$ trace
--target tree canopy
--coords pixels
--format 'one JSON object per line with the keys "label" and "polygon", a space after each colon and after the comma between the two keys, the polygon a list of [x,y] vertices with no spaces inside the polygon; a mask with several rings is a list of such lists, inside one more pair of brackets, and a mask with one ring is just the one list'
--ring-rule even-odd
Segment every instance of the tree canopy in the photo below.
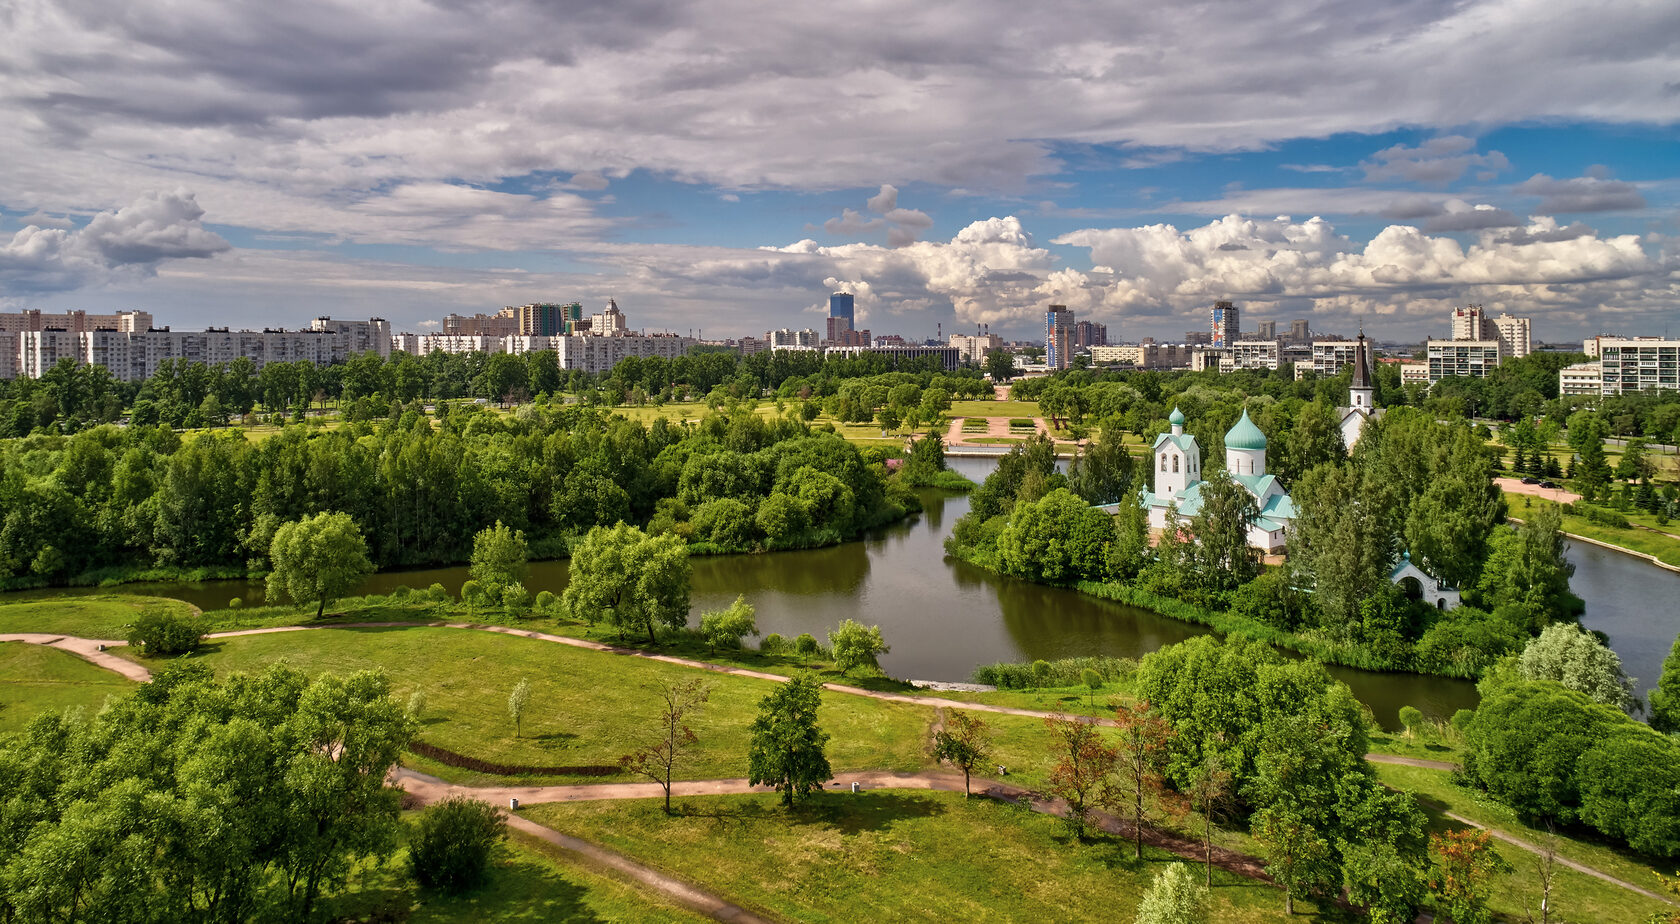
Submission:
{"label": "tree canopy", "polygon": [[351,517],[344,513],[323,513],[279,526],[269,547],[270,573],[267,579],[268,594],[273,600],[317,601],[317,618],[321,617],[328,602],[346,594],[373,570],[362,534]]}
{"label": "tree canopy", "polygon": [[565,605],[573,614],[599,616],[622,632],[646,632],[650,643],[657,643],[656,627],[681,628],[688,623],[690,575],[687,546],[675,535],[649,536],[636,527],[621,524],[611,528],[595,527],[573,551],[569,581],[562,595]]}

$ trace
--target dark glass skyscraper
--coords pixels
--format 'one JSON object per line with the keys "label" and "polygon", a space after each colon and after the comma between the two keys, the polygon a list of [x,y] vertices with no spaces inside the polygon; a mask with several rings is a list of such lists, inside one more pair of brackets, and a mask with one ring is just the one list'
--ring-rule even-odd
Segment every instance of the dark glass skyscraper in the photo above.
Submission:
{"label": "dark glass skyscraper", "polygon": [[842,318],[846,321],[846,329],[855,329],[854,306],[854,294],[838,292],[831,294],[829,318]]}

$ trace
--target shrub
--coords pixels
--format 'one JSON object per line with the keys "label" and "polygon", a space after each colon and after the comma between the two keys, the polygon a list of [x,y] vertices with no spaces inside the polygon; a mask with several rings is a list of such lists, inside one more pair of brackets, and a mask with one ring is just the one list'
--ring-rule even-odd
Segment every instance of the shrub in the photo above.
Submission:
{"label": "shrub", "polygon": [[1453,728],[1462,733],[1467,729],[1470,723],[1475,717],[1475,711],[1468,709],[1459,709],[1452,716],[1450,722]]}
{"label": "shrub", "polygon": [[205,630],[201,620],[196,617],[178,615],[165,609],[147,608],[141,614],[131,628],[128,637],[129,644],[146,656],[171,656],[189,653],[197,649]]}
{"label": "shrub", "polygon": [[1414,706],[1407,705],[1400,708],[1399,713],[1399,718],[1408,736],[1416,735],[1424,720],[1422,712]]}
{"label": "shrub", "polygon": [[779,654],[786,650],[788,642],[780,633],[770,633],[763,638],[760,644],[760,651],[766,654]]}
{"label": "shrub", "polygon": [[538,614],[547,615],[554,615],[560,599],[552,591],[542,590],[535,596],[534,609]]}
{"label": "shrub", "polygon": [[816,639],[809,633],[802,633],[794,639],[794,651],[802,657],[812,657],[819,653],[820,647]]}
{"label": "shrub", "polygon": [[427,701],[426,694],[421,690],[415,690],[408,699],[405,712],[410,719],[418,721],[425,709]]}
{"label": "shrub", "polygon": [[744,595],[739,595],[729,609],[702,614],[700,629],[709,649],[740,649],[743,638],[748,635],[757,635],[754,608],[744,600]]}
{"label": "shrub", "polygon": [[506,822],[499,810],[485,802],[455,796],[438,803],[422,814],[410,842],[410,866],[415,879],[422,887],[450,894],[459,893],[477,886],[485,879],[491,853],[495,845],[506,837]]}
{"label": "shrub", "polygon": [[452,598],[443,584],[435,582],[427,588],[427,593],[434,602],[451,602]]}
{"label": "shrub", "polygon": [[243,600],[239,597],[235,597],[230,599],[226,607],[231,610],[237,610],[242,608],[243,604]]}
{"label": "shrub", "polygon": [[866,627],[850,619],[845,619],[836,629],[829,633],[830,646],[837,666],[844,675],[857,667],[866,667],[879,670],[878,656],[889,651],[889,646],[884,642],[879,626]]}

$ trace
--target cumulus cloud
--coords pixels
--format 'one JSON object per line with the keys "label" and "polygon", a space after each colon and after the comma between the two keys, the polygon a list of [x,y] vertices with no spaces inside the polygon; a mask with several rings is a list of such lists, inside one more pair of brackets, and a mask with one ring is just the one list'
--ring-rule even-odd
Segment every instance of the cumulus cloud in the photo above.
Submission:
{"label": "cumulus cloud", "polygon": [[40,228],[67,230],[73,227],[74,223],[66,217],[50,215],[44,212],[37,211],[20,219],[21,223],[26,227],[32,226]]}
{"label": "cumulus cloud", "polygon": [[1542,197],[1538,210],[1550,214],[1606,211],[1644,208],[1647,202],[1634,184],[1593,175],[1567,179],[1555,179],[1545,174],[1537,174],[1514,188],[1520,194]]}
{"label": "cumulus cloud", "polygon": [[1376,181],[1398,180],[1440,186],[1444,186],[1457,180],[1472,166],[1484,168],[1483,178],[1488,178],[1509,167],[1509,160],[1497,150],[1483,154],[1475,153],[1476,141],[1463,136],[1449,135],[1433,138],[1415,147],[1396,145],[1378,152],[1368,161],[1362,164],[1367,180]]}
{"label": "cumulus cloud", "polygon": [[852,208],[844,208],[840,217],[827,219],[823,225],[824,232],[836,236],[859,236],[886,229],[888,247],[899,248],[913,243],[934,223],[932,218],[923,211],[898,207],[899,189],[889,184],[883,184],[876,195],[869,197],[865,204],[866,208],[881,217],[870,218]]}
{"label": "cumulus cloud", "polygon": [[120,209],[99,213],[82,229],[44,228],[31,224],[15,234],[10,242],[0,247],[0,280],[7,288],[28,292],[62,291],[105,282],[118,273],[150,275],[165,261],[210,257],[231,248],[223,238],[201,226],[204,213],[192,193],[183,189],[167,193],[149,193]]}

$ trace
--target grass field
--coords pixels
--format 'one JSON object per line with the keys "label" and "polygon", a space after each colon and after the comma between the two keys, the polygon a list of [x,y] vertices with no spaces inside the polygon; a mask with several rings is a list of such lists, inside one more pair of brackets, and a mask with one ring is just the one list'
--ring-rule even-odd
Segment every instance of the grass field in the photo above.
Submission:
{"label": "grass field", "polygon": [[[422,628],[399,630],[341,630],[239,637],[210,642],[200,657],[218,671],[255,671],[280,658],[308,672],[348,672],[381,666],[390,674],[398,701],[421,689],[427,697],[420,739],[456,752],[503,764],[548,767],[606,766],[643,744],[656,714],[650,683],[697,676],[693,669],[508,636],[459,630]],[[933,708],[825,693],[819,722],[832,736],[828,753],[835,770],[874,769],[908,771],[934,767],[927,750],[935,713]],[[691,723],[701,743],[684,779],[745,777],[748,728],[760,701],[773,687],[773,682],[717,675],[707,708]],[[1029,751],[1044,751],[1046,743],[1039,720],[999,716],[998,726],[1011,729],[1010,748],[1000,750],[999,763],[1026,765]],[[529,679],[534,687],[520,737],[506,711],[507,696],[519,679]],[[508,782],[514,779],[425,764],[420,768],[466,783]],[[596,779],[579,775],[542,776],[529,779],[552,783]]]}
{"label": "grass field", "polygon": [[964,417],[1031,418],[1040,416],[1038,402],[1017,400],[1002,401],[988,400],[953,400],[948,416],[953,418]]}
{"label": "grass field", "polygon": [[[1562,531],[1652,555],[1670,565],[1680,566],[1680,539],[1638,528],[1620,529],[1599,524],[1578,516],[1565,513],[1562,518]],[[1504,494],[1508,515],[1523,520],[1543,506],[1552,505],[1552,501],[1527,495]],[[1624,514],[1631,523],[1644,523],[1655,528],[1654,517]],[[1680,532],[1680,524],[1672,523],[1662,529],[1672,532]]]}
{"label": "grass field", "polygon": [[136,687],[134,683],[59,649],[23,643],[0,643],[0,736],[20,730],[38,715],[73,708],[81,708],[91,712],[98,710],[108,696],[125,694]]}
{"label": "grass field", "polygon": [[[742,904],[785,919],[805,922],[898,921],[1131,921],[1138,900],[1157,870],[1178,859],[1147,850],[1142,864],[1133,863],[1131,843],[1104,838],[1074,843],[1061,821],[989,800],[964,800],[961,794],[879,790],[859,794],[827,792],[790,814],[781,809],[774,794],[683,799],[679,817],[665,818],[656,801],[548,804],[522,808],[520,813],[558,830],[601,843]],[[1270,886],[1216,872],[1211,921],[1238,922],[1342,920],[1312,913],[1310,904],[1297,904],[1297,918],[1284,917],[1282,894]]]}
{"label": "grass field", "polygon": [[[1512,810],[1477,792],[1456,786],[1447,771],[1391,765],[1377,765],[1378,776],[1389,786],[1414,792],[1422,803],[1440,806],[1488,827],[1502,830],[1530,843],[1540,846],[1547,833],[1522,822]],[[1566,920],[1641,924],[1651,912],[1666,906],[1619,887],[1573,871],[1564,870],[1565,879],[1554,890],[1554,911]],[[1557,854],[1654,892],[1657,882],[1653,875],[1666,869],[1626,850],[1589,839],[1591,832],[1571,831],[1557,839]],[[1494,907],[1517,918],[1523,914],[1525,901],[1537,905],[1539,889],[1535,855],[1509,845],[1501,845],[1500,852],[1515,870]],[[1457,825],[1430,811],[1437,828]]]}
{"label": "grass field", "polygon": [[567,852],[518,832],[510,832],[510,838],[495,850],[488,879],[480,888],[456,897],[418,891],[407,871],[406,849],[398,850],[391,860],[352,876],[351,889],[328,900],[329,921],[405,921],[415,924],[473,924],[480,922],[553,922],[560,924],[657,924],[669,921],[693,924],[710,919],[670,903],[658,895],[600,872]]}
{"label": "grass field", "polygon": [[118,640],[126,638],[129,626],[146,607],[164,608],[185,614],[192,609],[187,604],[165,598],[118,594],[38,597],[17,602],[0,604],[0,633],[55,633],[88,638]]}

